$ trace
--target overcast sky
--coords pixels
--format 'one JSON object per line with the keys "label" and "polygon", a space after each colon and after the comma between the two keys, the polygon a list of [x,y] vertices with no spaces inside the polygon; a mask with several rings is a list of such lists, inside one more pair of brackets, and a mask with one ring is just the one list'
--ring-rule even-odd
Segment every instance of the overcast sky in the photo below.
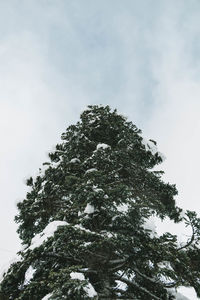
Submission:
{"label": "overcast sky", "polygon": [[[177,203],[185,209],[195,210],[200,214],[199,202],[200,142],[199,132],[200,128],[200,4],[199,0],[137,0],[28,0],[0,0],[0,136],[1,140],[0,159],[0,267],[20,248],[13,219],[16,214],[16,202],[23,199],[26,193],[25,178],[36,173],[41,164],[47,160],[47,154],[60,139],[61,134],[67,126],[77,121],[82,110],[89,104],[107,104],[124,114],[139,127],[147,138],[152,138],[158,142],[159,150],[168,157],[162,167],[166,171],[165,180],[176,183],[179,191]],[[185,291],[191,300],[196,299],[194,291]]]}

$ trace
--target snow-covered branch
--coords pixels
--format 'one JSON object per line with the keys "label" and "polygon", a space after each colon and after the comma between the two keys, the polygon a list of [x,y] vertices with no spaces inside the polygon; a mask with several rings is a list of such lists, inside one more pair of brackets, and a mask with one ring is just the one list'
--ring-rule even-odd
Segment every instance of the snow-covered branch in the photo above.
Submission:
{"label": "snow-covered branch", "polygon": [[114,275],[114,278],[123,282],[127,284],[128,285],[133,286],[131,287],[137,288],[146,294],[152,297],[153,299],[160,300],[160,298],[159,298],[155,295],[149,291],[145,288],[141,286],[134,281],[132,281],[126,278],[122,277],[119,275]]}

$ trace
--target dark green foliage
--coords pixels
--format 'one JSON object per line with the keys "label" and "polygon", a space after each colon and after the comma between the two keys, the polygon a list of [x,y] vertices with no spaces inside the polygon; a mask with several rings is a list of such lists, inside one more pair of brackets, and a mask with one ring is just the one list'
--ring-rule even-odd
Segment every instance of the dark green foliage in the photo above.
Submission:
{"label": "dark green foliage", "polygon": [[[176,207],[174,197],[177,193],[176,187],[162,181],[161,177],[163,172],[153,171],[153,167],[162,162],[161,154],[150,147],[155,147],[155,141],[144,142],[139,129],[107,106],[90,106],[81,115],[81,120],[75,125],[70,126],[62,136],[62,143],[56,146],[56,150],[49,154],[51,162],[44,163],[45,171],[40,170],[39,174],[35,179],[31,178],[27,180],[27,185],[31,186],[31,191],[27,193],[27,198],[18,204],[19,213],[15,219],[19,224],[18,232],[26,249],[20,252],[21,261],[12,264],[1,283],[1,291],[11,299],[22,300],[39,300],[49,293],[52,300],[69,299],[153,299],[171,300],[175,298],[169,289],[181,286],[193,286],[200,297],[200,252],[198,247],[200,228],[200,221],[194,212],[188,212],[182,217],[180,208]],[[153,215],[163,219],[168,217],[175,222],[185,221],[187,225],[192,227],[193,233],[187,244],[181,247],[177,244],[177,237],[168,233],[161,236],[154,235],[144,225],[147,219]],[[44,230],[46,226],[55,221],[63,221],[54,233],[40,245],[34,248],[30,247],[33,237]],[[30,265],[35,271],[30,282],[25,283],[25,274]],[[82,279],[73,278],[72,274],[81,274]],[[87,292],[92,285],[95,290],[92,295]]]}

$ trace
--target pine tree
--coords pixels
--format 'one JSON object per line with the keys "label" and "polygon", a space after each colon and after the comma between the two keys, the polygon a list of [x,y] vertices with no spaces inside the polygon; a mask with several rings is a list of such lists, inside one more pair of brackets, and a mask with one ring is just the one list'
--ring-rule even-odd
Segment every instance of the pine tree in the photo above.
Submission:
{"label": "pine tree", "polygon": [[[1,292],[10,299],[20,300],[61,299],[119,299],[166,300],[175,299],[173,289],[182,286],[193,286],[200,297],[200,253],[198,245],[200,238],[200,221],[197,217],[195,212],[188,211],[183,214],[182,210],[176,206],[174,198],[177,193],[176,187],[162,180],[163,172],[152,169],[163,160],[162,155],[157,151],[156,142],[152,140],[147,141],[141,137],[141,131],[124,117],[118,114],[116,110],[112,111],[108,106],[89,106],[81,115],[80,120],[76,125],[71,125],[62,136],[62,143],[57,145],[55,151],[49,154],[50,162],[46,162],[36,178],[28,178],[27,185],[31,187],[25,200],[17,204],[19,212],[15,221],[19,223],[18,232],[24,246],[19,253],[20,259],[10,266],[1,283]],[[177,236],[168,233],[158,236],[144,226],[151,216],[156,216],[162,219],[169,218],[175,222],[185,222],[187,226],[191,226],[193,234],[185,245],[180,246],[177,241]]]}

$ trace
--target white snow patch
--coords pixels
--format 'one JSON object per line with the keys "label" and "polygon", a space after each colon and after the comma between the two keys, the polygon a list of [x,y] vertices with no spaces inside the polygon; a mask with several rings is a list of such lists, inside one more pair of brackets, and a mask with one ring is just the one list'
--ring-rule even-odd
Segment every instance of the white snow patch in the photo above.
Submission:
{"label": "white snow patch", "polygon": [[164,268],[169,269],[167,270],[172,270],[173,272],[173,267],[172,269],[171,265],[169,261],[164,261],[159,263],[158,264],[159,268],[163,269]]}
{"label": "white snow patch", "polygon": [[80,160],[78,158],[74,158],[70,160],[70,163],[80,163]]}
{"label": "white snow patch", "polygon": [[82,245],[86,247],[92,244],[91,242],[86,242]]}
{"label": "white snow patch", "polygon": [[101,234],[109,238],[113,238],[114,236],[116,239],[117,235],[118,234],[111,232],[109,232],[104,230],[100,232],[102,233]]}
{"label": "white snow patch", "polygon": [[120,216],[116,215],[113,217],[112,218],[112,222],[113,222]]}
{"label": "white snow patch", "polygon": [[65,201],[70,199],[69,196],[64,196],[60,199],[63,200]]}
{"label": "white snow patch", "polygon": [[40,300],[47,300],[54,294],[50,293],[48,294],[44,297]]}
{"label": "white snow patch", "polygon": [[97,193],[99,192],[103,192],[103,189],[96,187],[98,186],[93,186],[93,191]]}
{"label": "white snow patch", "polygon": [[158,151],[157,147],[152,141],[145,139],[147,138],[142,138],[141,142],[145,147],[146,151],[149,151],[153,154],[151,155],[155,155]]}
{"label": "white snow patch", "polygon": [[97,120],[95,119],[90,119],[89,122],[91,124],[92,124]]}
{"label": "white snow patch", "polygon": [[149,266],[151,269],[154,268],[154,264],[150,259],[149,261]]}
{"label": "white snow patch", "polygon": [[32,239],[30,247],[27,249],[32,250],[42,245],[49,237],[53,236],[55,231],[57,230],[58,226],[70,225],[67,222],[63,221],[54,221],[50,223],[49,223],[41,233],[34,235],[36,236]]}
{"label": "white snow patch", "polygon": [[24,286],[29,284],[34,275],[34,274],[36,271],[36,269],[35,269],[30,265],[25,274],[25,277],[23,285],[24,285]]}
{"label": "white snow patch", "polygon": [[92,283],[87,283],[89,284],[85,287],[84,288],[84,289],[88,295],[88,296],[92,298],[92,297],[97,296],[97,294],[94,288],[91,284]]}
{"label": "white snow patch", "polygon": [[71,272],[70,275],[71,279],[77,279],[81,281],[85,280],[85,278],[84,274],[83,274],[79,272]]}
{"label": "white snow patch", "polygon": [[119,280],[114,281],[117,283],[117,288],[122,289],[120,290],[126,291],[127,289],[127,284],[123,282],[122,282]]}
{"label": "white snow patch", "polygon": [[123,203],[123,204],[118,205],[117,207],[117,211],[122,212],[127,212],[129,208],[128,204]]}
{"label": "white snow patch", "polygon": [[95,210],[93,205],[92,205],[88,203],[84,211],[84,213],[89,214],[95,213],[94,212]]}
{"label": "white snow patch", "polygon": [[112,238],[113,237],[112,233],[108,232],[107,231],[106,235],[108,238]]}
{"label": "white snow patch", "polygon": [[85,228],[80,225],[76,224],[78,225],[76,225],[73,227],[89,233],[96,234],[98,233],[93,232],[88,229]]}
{"label": "white snow patch", "polygon": [[59,165],[61,161],[60,160],[57,162],[51,162],[50,166],[53,168],[57,168]]}
{"label": "white snow patch", "polygon": [[[97,294],[93,287],[89,282],[87,285],[88,286],[86,286],[83,288],[89,297],[93,297],[97,295]],[[79,272],[71,272],[70,275],[71,279],[76,279],[81,281],[85,280],[85,278],[84,274],[83,274]]]}
{"label": "white snow patch", "polygon": [[175,295],[175,299],[178,300],[190,300],[187,298],[183,295],[179,293],[176,293]]}
{"label": "white snow patch", "polygon": [[[181,293],[177,292],[175,288],[168,288],[167,291],[168,289],[169,293],[173,295],[174,297],[175,295],[175,299],[178,300],[188,300],[190,299],[186,297]],[[189,298],[194,300],[196,299],[194,298]]]}
{"label": "white snow patch", "polygon": [[103,143],[99,143],[96,148],[96,150],[103,149],[112,148],[107,144]]}
{"label": "white snow patch", "polygon": [[182,286],[178,288],[178,297],[182,296],[182,298],[175,298],[178,300],[196,300],[200,299],[198,298],[194,289],[195,288],[190,287],[186,287]]}
{"label": "white snow patch", "polygon": [[146,151],[150,151],[152,155],[156,155],[154,154],[158,153],[158,156],[161,157],[162,161],[164,161],[166,159],[164,155],[160,152],[158,151],[157,147],[152,141],[148,140],[147,139],[142,137],[141,143],[145,146]]}
{"label": "white snow patch", "polygon": [[96,172],[98,170],[96,168],[93,168],[86,170],[85,174],[91,173],[92,172]]}

